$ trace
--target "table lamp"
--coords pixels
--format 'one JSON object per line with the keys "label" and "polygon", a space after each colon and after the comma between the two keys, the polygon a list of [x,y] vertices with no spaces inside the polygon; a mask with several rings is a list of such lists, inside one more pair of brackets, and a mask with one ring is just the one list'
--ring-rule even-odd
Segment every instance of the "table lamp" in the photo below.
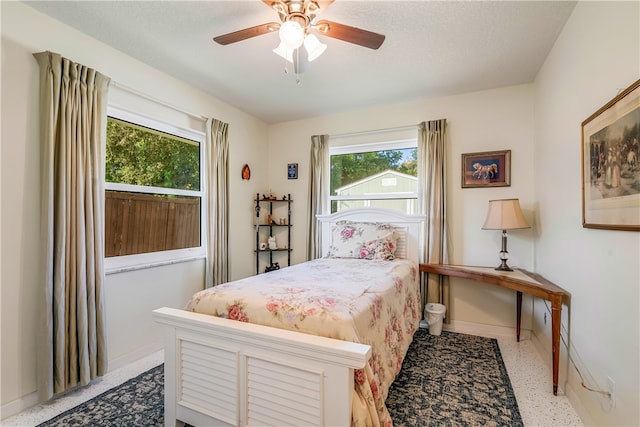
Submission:
{"label": "table lamp", "polygon": [[514,271],[507,264],[508,255],[507,246],[507,230],[531,228],[524,216],[520,207],[519,199],[499,199],[499,200],[489,200],[489,207],[486,219],[482,229],[493,230],[502,230],[502,248],[499,254],[501,264],[494,270],[505,271]]}

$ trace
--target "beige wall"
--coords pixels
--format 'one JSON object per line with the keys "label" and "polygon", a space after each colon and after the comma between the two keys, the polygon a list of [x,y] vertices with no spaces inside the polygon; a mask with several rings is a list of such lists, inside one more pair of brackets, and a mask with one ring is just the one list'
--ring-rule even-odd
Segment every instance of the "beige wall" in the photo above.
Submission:
{"label": "beige wall", "polygon": [[[615,409],[608,409],[600,397],[579,388],[574,369],[562,363],[561,374],[571,373],[564,387],[587,424],[638,425],[638,370],[639,233],[582,229],[580,213],[580,122],[640,76],[638,3],[580,2],[534,83],[436,99],[418,99],[412,102],[269,126],[245,114],[39,14],[21,3],[2,2],[2,177],[1,338],[2,417],[35,401],[35,343],[36,315],[33,303],[38,287],[39,186],[37,128],[31,119],[37,116],[37,67],[30,53],[50,49],[73,60],[92,66],[119,82],[199,114],[218,118],[230,124],[231,160],[231,270],[233,279],[253,274],[252,197],[258,192],[291,193],[293,197],[293,262],[304,262],[307,184],[310,134],[334,134],[409,125],[425,120],[447,118],[449,125],[448,190],[453,263],[496,265],[500,238],[498,232],[481,230],[489,198],[518,197],[533,229],[510,232],[509,242],[512,264],[536,270],[572,293],[570,310],[564,310],[563,330],[570,332],[572,357],[595,387],[605,387],[607,375],[616,381],[618,401]],[[113,275],[107,277],[108,340],[110,362],[120,363],[158,344],[158,332],[148,313],[160,305],[181,306],[188,295],[202,284],[203,261],[199,261]],[[515,323],[512,293],[467,281],[453,280],[450,312],[454,325],[469,322],[509,330]],[[512,186],[500,188],[462,189],[460,185],[460,155],[466,152],[512,149]],[[548,355],[549,331],[543,320],[545,307],[540,301],[525,300],[525,328],[533,328],[537,340]],[[299,179],[287,180],[286,163],[299,163]],[[240,169],[245,162],[251,165],[252,180],[240,181]]]}
{"label": "beige wall", "polygon": [[[306,199],[310,134],[337,134],[410,125],[423,120],[446,118],[449,124],[449,208],[453,250],[451,262],[478,265],[494,265],[500,242],[499,233],[481,230],[488,199],[518,196],[533,229],[510,231],[509,246],[512,264],[534,270],[572,293],[571,301],[564,307],[562,323],[563,342],[560,385],[587,425],[640,425],[639,329],[640,233],[585,229],[581,225],[580,123],[640,76],[640,12],[638,2],[580,2],[533,85],[525,85],[370,109],[274,125],[269,127],[270,187],[276,189],[288,188],[298,199]],[[509,331],[515,324],[512,292],[468,281],[452,280],[450,311],[453,330],[488,325],[490,331]],[[460,153],[499,149],[512,149],[512,187],[485,189],[460,189]],[[549,308],[542,300],[524,302],[523,327],[533,330],[533,338],[550,369],[550,323],[544,320]],[[567,362],[567,342],[574,362],[591,388],[607,390],[607,376],[616,382],[616,406],[612,409],[607,398],[582,388],[574,367]],[[299,180],[286,180],[286,163],[299,162]],[[306,207],[298,204],[294,212],[294,223],[305,223]],[[305,247],[304,235],[294,230],[294,247]],[[304,260],[304,251],[293,252],[296,263]]]}
{"label": "beige wall", "polygon": [[[582,388],[575,369],[569,369],[570,377],[565,389],[587,425],[640,425],[639,327],[640,275],[640,232],[587,229],[581,227],[581,123],[618,94],[621,90],[640,78],[640,2],[579,2],[535,81],[535,149],[534,153],[536,209],[538,213],[535,263],[538,272],[567,289],[572,294],[570,313],[563,321],[563,334],[571,346],[571,355],[589,386],[607,390],[607,376],[616,383],[616,407],[611,409],[607,399]],[[541,344],[548,346],[549,326],[544,324],[543,317],[546,307],[538,301],[535,307],[535,333],[542,337]],[[567,352],[564,347],[561,355],[566,356]]]}
{"label": "beige wall", "polygon": [[[261,182],[266,181],[268,166],[263,160],[267,153],[266,124],[179,81],[155,70],[39,13],[20,2],[1,2],[2,56],[2,86],[1,173],[2,205],[1,231],[2,235],[1,274],[1,401],[3,418],[36,403],[36,332],[38,311],[35,301],[39,291],[39,209],[40,187],[38,125],[38,68],[32,53],[47,50],[56,52],[74,61],[93,67],[119,83],[193,113],[229,122],[230,160],[231,258],[231,277],[238,278],[252,274],[251,250],[253,243],[251,224],[253,211],[252,200]],[[151,319],[151,311],[162,306],[183,307],[190,295],[203,287],[204,261],[200,260],[110,275],[106,279],[107,340],[110,367],[114,368],[161,346],[160,330]],[[143,101],[112,86],[108,102],[183,126],[204,129],[202,123],[174,110]],[[252,166],[252,180],[242,182],[240,172],[245,162]]]}
{"label": "beige wall", "polygon": [[[448,204],[452,244],[451,262],[475,265],[497,265],[501,233],[481,230],[486,215],[489,199],[519,197],[525,214],[533,224],[533,163],[533,92],[530,84],[436,99],[426,99],[413,102],[273,125],[269,128],[270,186],[277,192],[290,191],[296,200],[303,202],[295,204],[293,224],[306,224],[307,210],[306,203],[309,168],[310,134],[336,134],[406,126],[433,119],[446,118],[448,123],[449,146],[448,153]],[[451,304],[448,308],[453,322],[475,322],[494,326],[515,328],[514,298],[511,292],[486,285],[460,280],[453,280]],[[510,187],[461,189],[461,153],[511,149],[512,174]],[[531,269],[533,265],[533,230],[516,230],[510,234],[509,243],[512,265]],[[305,248],[305,235],[298,227],[293,230],[293,248]],[[299,162],[299,179],[287,180],[286,163]],[[523,328],[530,328],[531,299],[526,299]],[[305,250],[293,251],[294,262],[304,261]]]}

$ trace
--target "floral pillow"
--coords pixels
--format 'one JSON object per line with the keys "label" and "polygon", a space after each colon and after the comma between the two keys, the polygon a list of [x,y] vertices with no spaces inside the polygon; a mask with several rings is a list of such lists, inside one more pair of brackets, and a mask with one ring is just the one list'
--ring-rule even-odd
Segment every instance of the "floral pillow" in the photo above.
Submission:
{"label": "floral pillow", "polygon": [[[369,257],[382,252],[388,256],[388,252],[395,252],[396,242],[396,237],[394,231],[394,227],[386,223],[366,222],[338,221],[332,230],[331,241],[327,256],[331,258],[361,258],[374,259]],[[385,252],[381,250],[382,246],[386,247]]]}
{"label": "floral pillow", "polygon": [[373,240],[364,244],[360,249],[360,259],[368,259],[395,260],[396,243],[391,239],[384,238],[384,239]]}

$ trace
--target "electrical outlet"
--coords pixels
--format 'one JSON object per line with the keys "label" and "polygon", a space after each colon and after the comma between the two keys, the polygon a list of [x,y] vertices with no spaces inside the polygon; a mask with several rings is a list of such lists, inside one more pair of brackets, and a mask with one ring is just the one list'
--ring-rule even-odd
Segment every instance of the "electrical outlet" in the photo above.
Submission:
{"label": "electrical outlet", "polygon": [[615,408],[615,402],[616,404],[615,395],[615,383],[611,377],[607,376],[607,390],[609,394],[609,400],[610,408]]}

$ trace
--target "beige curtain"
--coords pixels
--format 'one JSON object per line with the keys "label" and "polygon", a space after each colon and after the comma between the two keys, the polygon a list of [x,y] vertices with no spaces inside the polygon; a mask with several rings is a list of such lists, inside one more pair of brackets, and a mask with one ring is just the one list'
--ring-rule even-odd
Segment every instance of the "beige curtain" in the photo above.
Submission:
{"label": "beige curtain", "polygon": [[228,260],[229,240],[228,234],[229,224],[229,159],[228,124],[215,119],[208,119],[206,126],[206,150],[207,199],[206,235],[207,240],[206,271],[205,286],[210,287],[229,281],[229,264]]}
{"label": "beige curtain", "polygon": [[34,53],[40,69],[40,91],[41,187],[41,213],[43,292],[42,305],[38,308],[41,313],[38,365],[39,390],[40,398],[44,400],[75,387],[85,385],[95,378],[104,375],[107,369],[104,298],[104,181],[103,154],[106,132],[106,98],[110,79],[94,70],[50,52]]}
{"label": "beige curtain", "polygon": [[329,135],[313,135],[311,138],[311,147],[309,173],[308,212],[309,215],[307,229],[307,260],[310,260],[322,257],[321,239],[319,223],[315,215],[329,213],[328,202],[330,180],[329,159]]}
{"label": "beige curtain", "polygon": [[[418,135],[418,167],[419,199],[420,213],[426,215],[424,262],[429,263],[449,263],[449,246],[446,203],[446,120],[442,119],[420,123]],[[427,303],[439,303],[449,307],[449,277],[432,274],[424,274],[423,281],[423,305]]]}

